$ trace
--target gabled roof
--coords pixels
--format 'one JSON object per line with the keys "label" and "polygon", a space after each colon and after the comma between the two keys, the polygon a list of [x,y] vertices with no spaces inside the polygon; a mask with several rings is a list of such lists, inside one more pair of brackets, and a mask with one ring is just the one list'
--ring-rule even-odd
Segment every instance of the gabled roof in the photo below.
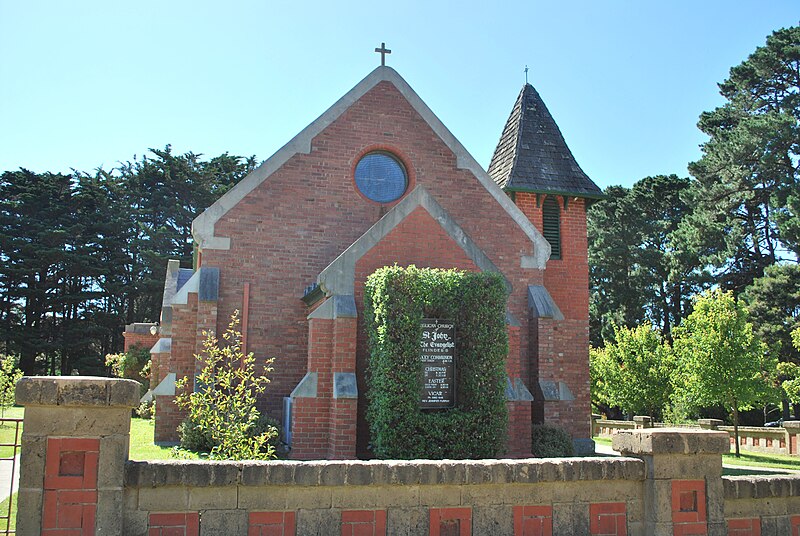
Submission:
{"label": "gabled roof", "polygon": [[522,256],[521,263],[523,268],[543,269],[550,254],[549,244],[521,211],[498,186],[401,76],[390,67],[382,66],[374,70],[319,117],[196,218],[192,224],[192,231],[195,242],[203,249],[230,249],[230,238],[215,235],[214,229],[216,222],[292,157],[299,153],[311,153],[311,140],[337,119],[367,92],[381,82],[386,81],[392,84],[436,134],[456,156],[456,164],[458,168],[470,171],[494,199],[509,215],[532,242],[532,254]]}
{"label": "gabled roof", "polygon": [[604,198],[602,191],[583,171],[575,160],[558,127],[538,93],[531,84],[526,84],[518,96],[495,151],[489,167],[488,173],[497,184],[506,191],[528,191],[540,193],[549,193],[592,198]]}

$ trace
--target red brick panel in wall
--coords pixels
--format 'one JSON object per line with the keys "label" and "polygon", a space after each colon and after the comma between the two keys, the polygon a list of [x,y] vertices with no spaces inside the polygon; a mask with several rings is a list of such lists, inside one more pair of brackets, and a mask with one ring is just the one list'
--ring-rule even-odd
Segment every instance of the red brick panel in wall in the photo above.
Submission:
{"label": "red brick panel in wall", "polygon": [[430,513],[429,536],[471,536],[472,532],[471,527],[471,508],[431,508]]}
{"label": "red brick panel in wall", "polygon": [[42,530],[42,534],[53,535],[91,536],[95,534],[95,520],[97,500],[97,477],[99,454],[99,440],[95,438],[51,438],[47,441],[45,467]]}
{"label": "red brick panel in wall", "polygon": [[626,507],[625,503],[594,503],[590,505],[590,533],[594,536],[627,536],[627,526]]}
{"label": "red brick panel in wall", "polygon": [[180,513],[151,513],[149,517],[149,527],[148,536],[199,536],[199,514],[196,512]]}
{"label": "red brick panel in wall", "polygon": [[515,506],[513,509],[514,521],[514,536],[552,536],[553,532],[553,521],[552,506]]}
{"label": "red brick panel in wall", "polygon": [[791,536],[800,536],[800,515],[790,517]]}
{"label": "red brick panel in wall", "polygon": [[251,512],[249,515],[248,536],[295,536],[295,512]]}
{"label": "red brick panel in wall", "polygon": [[746,519],[730,519],[727,524],[728,532],[727,532],[729,536],[761,536],[761,527],[760,518],[748,518]]}
{"label": "red brick panel in wall", "polygon": [[342,536],[385,536],[386,532],[387,516],[385,510],[360,510],[356,511],[342,511],[341,532]]}
{"label": "red brick panel in wall", "polygon": [[694,535],[707,535],[707,516],[705,486],[704,480],[673,480],[672,485],[672,518],[675,536]]}

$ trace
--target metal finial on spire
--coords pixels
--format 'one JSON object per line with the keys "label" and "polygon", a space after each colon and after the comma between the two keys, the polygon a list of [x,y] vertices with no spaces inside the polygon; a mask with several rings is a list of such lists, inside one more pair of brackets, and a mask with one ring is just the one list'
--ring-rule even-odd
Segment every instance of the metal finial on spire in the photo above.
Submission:
{"label": "metal finial on spire", "polygon": [[382,42],[381,47],[379,48],[375,48],[375,52],[380,53],[381,55],[381,66],[385,66],[385,55],[391,53],[391,50],[387,49],[386,50],[385,43]]}
{"label": "metal finial on spire", "polygon": [[527,85],[528,83],[528,70],[529,70],[527,65],[526,65],[524,70],[525,76],[525,81]]}

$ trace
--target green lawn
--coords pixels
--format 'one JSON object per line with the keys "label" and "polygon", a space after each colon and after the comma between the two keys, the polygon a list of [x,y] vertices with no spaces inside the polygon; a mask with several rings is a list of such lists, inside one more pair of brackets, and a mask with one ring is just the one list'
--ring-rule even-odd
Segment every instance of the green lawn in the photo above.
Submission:
{"label": "green lawn", "polygon": [[200,457],[196,453],[180,450],[176,457],[175,450],[171,447],[162,447],[154,445],[154,421],[134,417],[131,421],[130,450],[129,459],[142,461],[147,460],[160,460],[174,458],[178,457],[182,459],[197,459]]}
{"label": "green lawn", "polygon": [[[15,437],[16,431],[16,427],[14,423],[4,423],[0,423],[0,444],[13,444],[16,440],[18,443],[21,439],[22,427],[20,424],[19,435],[21,437]],[[22,418],[24,414],[24,408],[20,407],[5,408],[3,418]],[[0,458],[10,458],[13,454],[13,447],[9,446],[0,447]]]}
{"label": "green lawn", "polygon": [[599,443],[610,447],[612,444],[612,440],[611,438],[603,437],[593,437],[593,440],[597,443]]}
{"label": "green lawn", "polygon": [[787,469],[800,470],[800,457],[771,454],[758,453],[747,451],[741,451],[741,456],[737,459],[733,453],[723,455],[723,463],[730,465],[760,467],[775,469]]}
{"label": "green lawn", "polygon": [[[13,495],[0,503],[0,515],[4,518],[0,520],[0,534],[8,534],[8,532],[14,532],[16,528],[17,506],[17,495],[15,492]],[[7,521],[4,517],[8,514],[9,500],[11,500],[11,509],[7,533],[6,530]]]}

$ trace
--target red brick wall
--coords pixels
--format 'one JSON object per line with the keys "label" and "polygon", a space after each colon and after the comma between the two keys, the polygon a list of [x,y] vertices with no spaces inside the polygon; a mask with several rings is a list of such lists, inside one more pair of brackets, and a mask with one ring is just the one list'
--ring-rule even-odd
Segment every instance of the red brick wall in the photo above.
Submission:
{"label": "red brick wall", "polygon": [[[195,365],[194,355],[197,351],[198,305],[198,297],[196,293],[190,293],[187,300],[187,304],[174,304],[172,308],[173,312],[172,340],[171,351],[167,365],[166,371],[177,373],[175,378],[194,377]],[[168,396],[156,396],[155,442],[174,442],[178,440],[177,427],[186,418],[186,412],[178,408],[174,402],[174,397]],[[165,374],[163,360],[159,366],[160,374]]]}
{"label": "red brick wall", "polygon": [[[561,259],[548,261],[544,275],[544,285],[566,318],[562,321],[540,320],[531,326],[532,358],[531,383],[535,384],[539,379],[565,381],[575,397],[575,401],[567,402],[554,401],[534,405],[534,420],[558,424],[566,428],[574,438],[590,438],[590,401],[588,359],[589,335],[588,311],[589,301],[588,257],[585,199],[570,198],[565,211],[563,197],[559,196],[561,243]],[[537,206],[536,193],[515,192],[515,202],[537,228],[542,230],[541,196]]]}
{"label": "red brick wall", "polygon": [[134,346],[138,346],[149,350],[159,340],[159,335],[152,335],[149,333],[145,333],[123,332],[124,342],[124,351],[127,351]]}
{"label": "red brick wall", "polygon": [[[300,299],[304,288],[316,280],[318,273],[375,223],[388,209],[365,199],[355,190],[352,173],[358,157],[365,149],[378,145],[392,151],[404,161],[415,185],[423,185],[515,286],[509,310],[523,322],[521,346],[527,349],[527,305],[525,295],[527,284],[542,284],[541,271],[520,268],[520,254],[531,255],[533,245],[519,227],[469,171],[457,169],[455,156],[389,82],[383,82],[373,88],[313,140],[311,153],[295,155],[217,222],[214,234],[231,238],[231,250],[203,250],[203,265],[221,267],[219,323],[223,324],[233,310],[242,307],[243,284],[250,282],[248,348],[258,357],[276,357],[271,383],[262,403],[277,418],[282,397],[287,396],[305,375],[307,362],[307,309]],[[396,261],[448,267],[454,266],[444,252],[431,249],[433,236],[416,234],[427,245],[404,251],[413,241],[401,242],[384,256],[383,264]],[[411,221],[423,223],[426,230],[438,228],[426,214],[413,215]],[[474,269],[461,255],[459,266]]]}
{"label": "red brick wall", "polygon": [[333,374],[339,372],[355,372],[356,318],[338,318],[334,320],[314,318],[309,320],[308,372],[317,372],[317,398],[294,398],[293,419],[293,446],[291,457],[295,459],[351,459],[355,457],[356,417],[356,399],[333,399]]}

